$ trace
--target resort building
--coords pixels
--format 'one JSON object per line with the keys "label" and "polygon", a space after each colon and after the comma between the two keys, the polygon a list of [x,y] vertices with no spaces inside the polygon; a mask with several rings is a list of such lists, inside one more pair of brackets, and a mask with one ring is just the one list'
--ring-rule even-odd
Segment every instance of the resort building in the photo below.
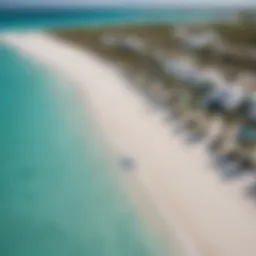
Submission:
{"label": "resort building", "polygon": [[219,35],[213,31],[209,29],[202,28],[198,28],[180,27],[182,28],[177,28],[174,32],[174,37],[177,41],[181,43],[182,46],[188,49],[197,50],[207,49],[211,48],[215,48],[222,45],[221,40],[221,39]]}

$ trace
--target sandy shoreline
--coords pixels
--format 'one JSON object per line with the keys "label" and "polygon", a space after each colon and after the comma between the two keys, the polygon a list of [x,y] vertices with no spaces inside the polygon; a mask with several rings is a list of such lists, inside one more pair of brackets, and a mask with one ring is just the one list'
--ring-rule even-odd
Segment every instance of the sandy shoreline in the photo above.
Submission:
{"label": "sandy shoreline", "polygon": [[111,146],[121,153],[133,156],[136,160],[138,167],[136,171],[130,174],[129,179],[136,181],[143,193],[151,199],[166,228],[176,235],[177,239],[181,241],[188,255],[223,256],[256,256],[256,210],[251,203],[243,197],[242,187],[249,181],[243,179],[230,183],[222,182],[211,165],[204,144],[193,147],[186,145],[179,136],[175,135],[172,128],[164,122],[162,116],[151,111],[149,106],[144,99],[130,90],[128,81],[123,78],[120,73],[103,61],[88,52],[82,52],[45,34],[28,34],[4,34],[0,39],[52,68],[61,75],[65,74],[84,94],[92,107],[95,119],[102,128]]}

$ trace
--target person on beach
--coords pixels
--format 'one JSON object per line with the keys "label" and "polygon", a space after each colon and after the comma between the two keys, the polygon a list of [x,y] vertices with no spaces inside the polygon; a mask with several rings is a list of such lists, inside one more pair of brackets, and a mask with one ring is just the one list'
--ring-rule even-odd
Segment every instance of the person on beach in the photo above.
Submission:
{"label": "person on beach", "polygon": [[122,157],[120,160],[120,164],[123,169],[131,171],[129,170],[131,170],[135,168],[135,162],[133,158],[132,157],[124,156],[126,157]]}

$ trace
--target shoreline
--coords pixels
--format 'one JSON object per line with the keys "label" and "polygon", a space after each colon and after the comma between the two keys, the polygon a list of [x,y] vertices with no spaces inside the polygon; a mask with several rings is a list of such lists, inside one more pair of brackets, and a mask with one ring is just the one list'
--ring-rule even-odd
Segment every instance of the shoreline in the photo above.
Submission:
{"label": "shoreline", "polygon": [[[255,238],[256,234],[256,209],[242,197],[241,187],[244,186],[244,182],[237,182],[233,184],[223,183],[213,175],[207,156],[206,150],[202,145],[193,147],[184,144],[176,134],[167,125],[163,123],[162,116],[152,112],[147,104],[139,95],[129,89],[129,82],[114,68],[105,61],[90,53],[76,48],[69,44],[44,34],[25,33],[23,34],[5,34],[0,39],[27,55],[55,70],[59,75],[68,77],[84,95],[92,109],[94,118],[107,137],[107,142],[117,153],[121,152],[134,157],[138,167],[131,173],[125,173],[131,181],[135,181],[148,199],[150,207],[154,204],[156,212],[161,216],[162,228],[175,235],[186,251],[186,255],[194,256],[203,255],[225,256],[229,255],[236,256],[254,256],[256,252]],[[169,244],[175,243],[172,239]]]}

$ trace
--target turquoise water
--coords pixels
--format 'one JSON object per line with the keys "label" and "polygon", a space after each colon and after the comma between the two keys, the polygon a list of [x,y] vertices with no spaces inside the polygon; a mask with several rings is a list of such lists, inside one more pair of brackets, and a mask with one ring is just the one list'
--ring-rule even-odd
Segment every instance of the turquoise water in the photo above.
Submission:
{"label": "turquoise water", "polygon": [[[162,246],[156,241],[147,232],[117,185],[113,174],[113,163],[111,158],[97,133],[88,111],[85,113],[82,100],[74,87],[56,77],[48,70],[0,44],[0,201],[0,256],[147,256],[157,256],[166,255]],[[177,11],[163,10],[111,10],[44,12],[38,10],[33,12],[23,11],[0,13],[0,30],[41,30],[58,27],[117,25],[136,23],[165,23],[210,22],[226,18],[227,12],[184,10]]]}
{"label": "turquoise water", "polygon": [[80,10],[46,10],[42,11],[37,9],[33,10],[14,10],[11,12],[0,12],[0,29],[3,30],[41,30],[61,27],[65,28],[70,27],[93,27],[113,25],[140,24],[178,24],[204,22],[215,22],[228,19],[235,13],[235,10],[227,10],[208,9],[204,10],[192,9],[150,9],[115,9],[102,9]]}
{"label": "turquoise water", "polygon": [[159,248],[148,235],[124,196],[120,191],[115,180],[112,175],[113,171],[112,161],[104,150],[104,146],[97,134],[95,126],[88,113],[84,113],[84,106],[78,92],[70,85],[53,76],[47,69],[3,46],[0,46],[0,171],[0,225],[1,229],[0,248],[0,256],[122,256],[161,256]]}

